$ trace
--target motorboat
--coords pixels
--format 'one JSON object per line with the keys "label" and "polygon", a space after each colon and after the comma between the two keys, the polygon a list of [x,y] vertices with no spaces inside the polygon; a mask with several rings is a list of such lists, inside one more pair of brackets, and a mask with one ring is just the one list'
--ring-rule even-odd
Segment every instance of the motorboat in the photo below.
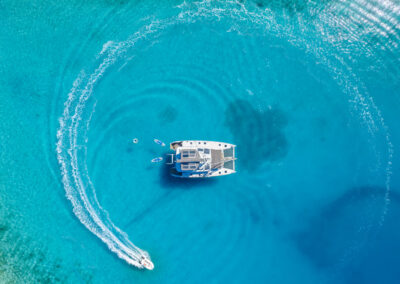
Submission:
{"label": "motorboat", "polygon": [[154,265],[152,261],[147,257],[142,255],[139,261],[140,264],[144,266],[143,267],[149,270],[153,270],[154,269]]}

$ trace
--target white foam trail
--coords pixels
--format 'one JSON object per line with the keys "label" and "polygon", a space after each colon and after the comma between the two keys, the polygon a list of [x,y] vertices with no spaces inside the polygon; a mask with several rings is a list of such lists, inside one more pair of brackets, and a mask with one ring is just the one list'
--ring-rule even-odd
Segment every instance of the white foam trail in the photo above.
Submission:
{"label": "white foam trail", "polygon": [[83,72],[74,83],[64,107],[63,115],[60,121],[60,127],[57,133],[57,156],[60,166],[62,174],[62,179],[67,197],[72,203],[74,213],[85,226],[105,243],[111,250],[128,263],[140,268],[144,267],[139,261],[142,256],[149,257],[148,253],[135,246],[128,238],[126,234],[113,224],[107,213],[100,205],[97,198],[94,187],[88,174],[86,162],[86,145],[87,139],[86,135],[95,106],[93,104],[92,111],[87,118],[84,113],[96,83],[103,75],[106,69],[115,62],[117,58],[124,50],[128,46],[132,45],[138,40],[155,31],[157,29],[152,29],[147,27],[144,31],[136,33],[135,37],[131,37],[128,42],[121,43],[108,51],[108,55],[90,76],[85,76]]}
{"label": "white foam trail", "polygon": [[[91,101],[94,87],[107,69],[130,48],[134,46],[136,42],[152,35],[152,39],[157,36],[158,32],[170,26],[181,23],[193,23],[200,19],[220,20],[224,18],[229,18],[235,21],[229,30],[242,34],[249,32],[249,28],[241,28],[240,22],[254,23],[259,29],[277,36],[285,36],[289,42],[314,54],[320,61],[328,66],[338,81],[342,81],[341,85],[347,94],[351,96],[350,100],[361,115],[369,132],[372,136],[382,129],[385,134],[388,151],[386,174],[386,184],[384,217],[389,203],[391,168],[393,155],[393,146],[390,140],[390,135],[379,110],[365,90],[361,91],[355,75],[342,57],[338,56],[332,59],[327,59],[323,53],[323,49],[313,49],[303,34],[298,35],[294,27],[289,24],[290,17],[284,14],[279,17],[267,8],[263,10],[258,9],[250,10],[242,3],[238,1],[206,1],[190,3],[184,2],[177,7],[179,13],[177,17],[164,20],[151,20],[150,24],[142,28],[125,41],[116,43],[111,41],[104,44],[97,58],[104,58],[91,75],[87,75],[83,71],[74,82],[64,106],[63,114],[59,121],[56,150],[67,198],[71,201],[74,213],[87,228],[107,245],[109,249],[126,262],[140,268],[144,268],[138,260],[143,256],[149,257],[148,253],[135,246],[124,232],[114,225],[108,214],[99,204],[94,187],[89,177],[86,163],[87,139],[86,135],[95,106]],[[330,46],[342,46],[335,36],[328,34],[324,37]],[[396,32],[389,26],[385,24],[379,25],[387,33],[393,34],[398,39]],[[344,19],[332,20],[326,18],[324,23],[331,21],[332,24],[345,26]],[[376,17],[360,12],[363,16],[372,22],[379,21]],[[306,24],[298,14],[297,24],[306,30]],[[343,70],[337,70],[332,60],[339,62],[343,66]],[[356,42],[358,38],[354,32],[350,32],[348,37]],[[390,22],[397,28],[398,22]],[[322,28],[317,32],[325,32]],[[318,20],[324,20],[322,15]],[[87,114],[87,108],[92,110]],[[373,6],[368,10],[375,10]]]}
{"label": "white foam trail", "polygon": [[100,55],[103,55],[106,51],[110,49],[110,47],[115,43],[112,41],[108,41],[104,44],[103,45],[101,52],[100,50]]}

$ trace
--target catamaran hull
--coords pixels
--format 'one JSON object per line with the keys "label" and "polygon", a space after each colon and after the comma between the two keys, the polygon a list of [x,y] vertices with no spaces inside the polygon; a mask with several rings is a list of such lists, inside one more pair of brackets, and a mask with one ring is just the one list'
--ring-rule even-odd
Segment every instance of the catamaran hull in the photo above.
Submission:
{"label": "catamaran hull", "polygon": [[[174,154],[169,154],[171,158],[168,164],[172,166],[170,173],[172,177],[183,178],[207,178],[228,175],[235,173],[235,149],[236,145],[222,142],[197,140],[187,140],[183,141],[175,141],[170,144],[170,149],[177,152]],[[209,164],[209,167],[204,169],[199,166],[196,170],[182,170],[182,165],[187,164],[193,164],[193,162],[201,165],[205,165]],[[196,156],[191,157],[179,156],[180,150],[192,152],[190,151],[196,150]]]}

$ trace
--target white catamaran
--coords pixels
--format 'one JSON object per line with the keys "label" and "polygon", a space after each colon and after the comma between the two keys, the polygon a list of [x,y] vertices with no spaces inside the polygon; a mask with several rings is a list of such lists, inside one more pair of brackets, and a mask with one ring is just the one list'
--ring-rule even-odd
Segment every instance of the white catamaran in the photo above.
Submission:
{"label": "white catamaran", "polygon": [[186,178],[201,178],[228,175],[236,172],[235,169],[235,145],[227,143],[210,141],[190,140],[184,141],[175,141],[170,144],[170,149],[175,151],[175,154],[169,154],[170,158],[169,162],[166,164],[173,165],[171,171],[171,175],[175,177]]}

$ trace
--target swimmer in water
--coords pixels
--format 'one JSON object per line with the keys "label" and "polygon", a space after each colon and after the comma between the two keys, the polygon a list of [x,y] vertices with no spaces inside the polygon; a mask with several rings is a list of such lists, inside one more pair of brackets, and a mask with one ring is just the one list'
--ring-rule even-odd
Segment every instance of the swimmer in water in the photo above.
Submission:
{"label": "swimmer in water", "polygon": [[135,144],[137,144],[139,142],[137,138],[135,138],[131,141]]}

